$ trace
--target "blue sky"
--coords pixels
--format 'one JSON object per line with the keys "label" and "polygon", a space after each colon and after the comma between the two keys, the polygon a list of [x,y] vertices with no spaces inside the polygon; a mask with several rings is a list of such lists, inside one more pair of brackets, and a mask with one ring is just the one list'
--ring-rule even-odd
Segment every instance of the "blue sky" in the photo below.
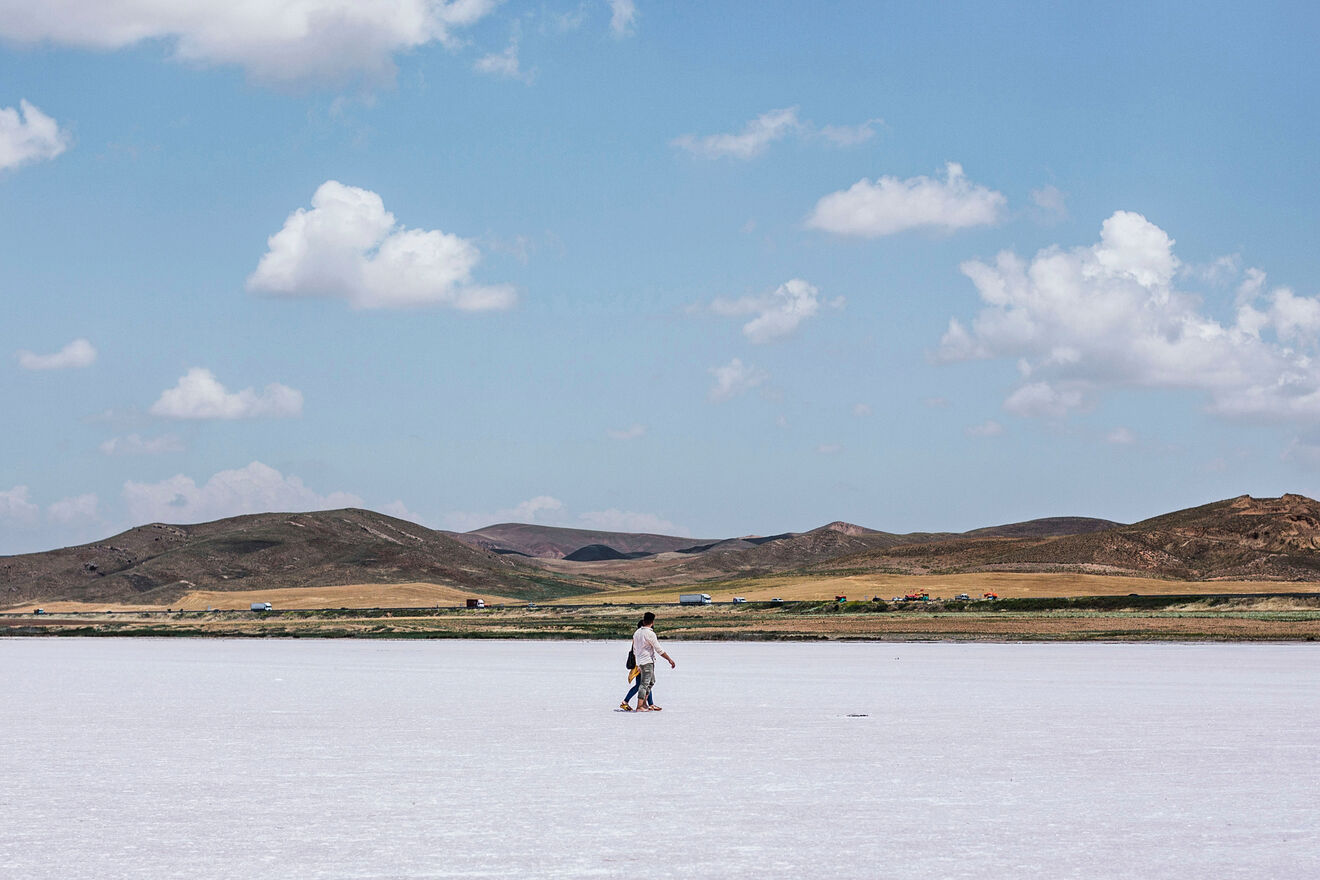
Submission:
{"label": "blue sky", "polygon": [[1315,13],[1307,4],[985,4],[544,2],[291,0],[284,4],[0,0],[0,282],[7,306],[0,327],[0,553],[27,552],[100,537],[145,521],[193,522],[246,512],[358,505],[462,530],[501,520],[717,536],[802,529],[840,518],[887,530],[961,529],[1046,515],[1094,515],[1128,521],[1237,494],[1315,493],[1320,456],[1320,334]]}

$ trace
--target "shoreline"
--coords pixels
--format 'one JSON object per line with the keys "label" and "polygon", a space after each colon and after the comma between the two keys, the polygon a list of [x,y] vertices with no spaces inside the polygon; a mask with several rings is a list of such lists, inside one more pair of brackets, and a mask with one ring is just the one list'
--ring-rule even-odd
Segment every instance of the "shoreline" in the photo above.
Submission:
{"label": "shoreline", "polygon": [[0,637],[321,638],[575,640],[626,639],[632,633],[639,607],[656,609],[664,638],[685,641],[932,641],[977,642],[1311,642],[1320,641],[1320,595],[1280,594],[1261,596],[1090,597],[1081,599],[1035,599],[953,603],[863,603],[797,602],[696,606],[637,606],[616,604],[485,608],[306,609],[263,611],[57,611],[45,614],[0,612]]}

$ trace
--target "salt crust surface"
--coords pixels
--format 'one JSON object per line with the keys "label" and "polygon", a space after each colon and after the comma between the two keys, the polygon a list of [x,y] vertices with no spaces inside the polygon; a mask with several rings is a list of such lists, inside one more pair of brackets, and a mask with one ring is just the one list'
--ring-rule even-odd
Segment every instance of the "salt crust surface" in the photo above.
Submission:
{"label": "salt crust surface", "polygon": [[1320,651],[1313,645],[667,643],[679,669],[659,671],[656,715],[611,712],[626,691],[625,644],[596,642],[132,640],[0,638],[0,876],[20,878],[826,877],[955,878],[1050,877],[1320,877]]}

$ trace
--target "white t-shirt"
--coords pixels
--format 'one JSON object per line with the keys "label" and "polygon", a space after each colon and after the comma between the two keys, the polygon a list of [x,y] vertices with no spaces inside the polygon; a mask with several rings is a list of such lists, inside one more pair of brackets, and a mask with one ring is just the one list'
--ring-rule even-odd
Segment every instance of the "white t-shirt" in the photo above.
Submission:
{"label": "white t-shirt", "polygon": [[636,664],[640,666],[649,663],[655,663],[657,657],[661,650],[656,635],[650,627],[643,626],[636,631],[633,637],[633,648]]}

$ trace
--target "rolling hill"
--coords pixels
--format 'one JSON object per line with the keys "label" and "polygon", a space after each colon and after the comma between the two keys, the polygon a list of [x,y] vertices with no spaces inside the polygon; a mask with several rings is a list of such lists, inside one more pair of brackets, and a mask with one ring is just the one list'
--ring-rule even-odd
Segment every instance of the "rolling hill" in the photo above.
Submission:
{"label": "rolling hill", "polygon": [[582,591],[579,585],[562,583],[511,558],[474,547],[413,523],[365,510],[349,509],[311,513],[248,515],[195,525],[151,524],[128,530],[105,541],[41,553],[0,558],[0,605],[58,599],[164,605],[193,590],[240,590],[366,583],[430,582],[516,597],[539,598]]}
{"label": "rolling hill", "polygon": [[457,536],[370,511],[354,509],[292,514],[258,514],[193,525],[148,524],[103,541],[45,552],[0,558],[0,607],[59,600],[165,606],[190,593],[383,584],[434,584],[475,593],[540,600],[619,587],[668,586],[772,575],[831,576],[872,573],[941,574],[999,572],[1104,574],[1193,581],[1234,580],[1320,581],[1320,503],[1299,495],[1259,499],[1243,496],[1159,516],[1129,525],[1081,517],[1048,518],[954,533],[892,534],[838,521],[806,532],[712,540],[560,528],[526,524],[501,524]]}

